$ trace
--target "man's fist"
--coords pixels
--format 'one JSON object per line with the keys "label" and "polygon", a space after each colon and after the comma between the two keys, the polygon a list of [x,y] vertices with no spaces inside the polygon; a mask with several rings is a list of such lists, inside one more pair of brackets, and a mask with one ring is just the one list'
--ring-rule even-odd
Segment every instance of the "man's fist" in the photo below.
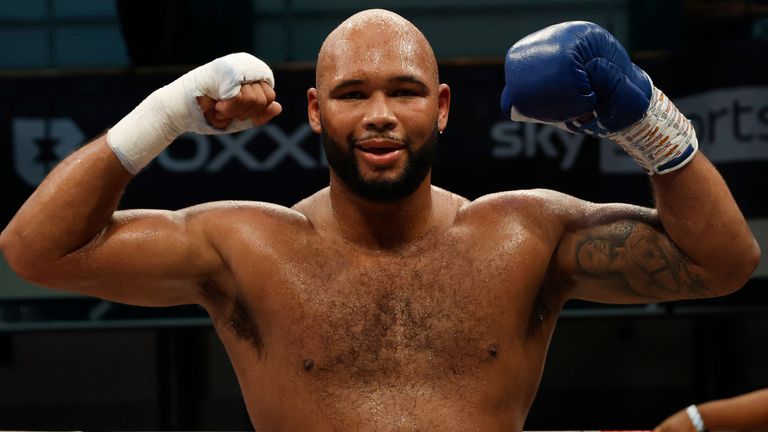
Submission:
{"label": "man's fist", "polygon": [[283,111],[281,105],[275,101],[276,95],[274,89],[266,82],[262,81],[242,85],[239,93],[230,99],[218,101],[208,96],[198,96],[197,100],[208,124],[218,129],[226,129],[234,119],[242,121],[250,121],[255,125],[263,125]]}
{"label": "man's fist", "polygon": [[553,25],[523,38],[509,49],[505,62],[505,85],[501,98],[502,111],[512,120],[548,123],[575,133],[584,133],[609,138],[624,148],[648,174],[664,174],[681,168],[693,159],[698,148],[695,132],[691,124],[665,95],[653,85],[647,74],[632,63],[625,49],[612,35],[598,25],[587,22],[576,21]]}
{"label": "man's fist", "polygon": [[598,25],[587,22],[576,21],[553,25],[523,38],[509,49],[505,62],[505,86],[501,99],[504,115],[514,120],[523,120],[557,124],[574,132],[584,132],[597,135],[604,135],[619,131],[640,120],[648,108],[652,94],[652,84],[648,76],[639,68],[631,62],[624,48],[611,34]]}
{"label": "man's fist", "polygon": [[203,134],[223,134],[241,131],[264,123],[280,113],[282,109],[279,103],[275,102],[274,79],[271,69],[262,61],[248,53],[235,53],[216,59],[185,74],[171,83],[155,91],[110,130],[107,139],[108,144],[125,168],[135,175],[178,136],[187,132]]}

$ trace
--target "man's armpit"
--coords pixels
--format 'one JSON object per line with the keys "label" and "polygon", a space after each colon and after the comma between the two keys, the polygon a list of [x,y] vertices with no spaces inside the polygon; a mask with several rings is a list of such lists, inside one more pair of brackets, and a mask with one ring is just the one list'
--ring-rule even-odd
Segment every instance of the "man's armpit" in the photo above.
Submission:
{"label": "man's armpit", "polygon": [[630,220],[623,220],[602,227],[589,229],[576,243],[575,257],[581,272],[594,276],[621,276],[626,283],[626,288],[635,294],[645,297],[664,297],[664,294],[671,294],[675,297],[708,297],[714,294],[705,283],[690,259],[681,252],[661,230],[647,223]]}

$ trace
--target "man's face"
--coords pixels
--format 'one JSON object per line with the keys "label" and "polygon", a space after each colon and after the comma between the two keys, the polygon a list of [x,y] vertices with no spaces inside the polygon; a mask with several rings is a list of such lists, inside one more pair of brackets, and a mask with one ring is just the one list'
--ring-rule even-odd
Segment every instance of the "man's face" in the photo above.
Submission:
{"label": "man's face", "polygon": [[578,254],[578,260],[579,264],[587,273],[597,275],[603,275],[608,274],[614,253],[609,243],[601,239],[594,239],[587,242],[580,247]]}
{"label": "man's face", "polygon": [[366,198],[381,201],[395,200],[409,195],[422,183],[429,173],[435,154],[438,132],[446,125],[450,91],[445,85],[438,85],[436,69],[431,51],[424,40],[408,32],[376,23],[367,23],[362,25],[341,27],[328,38],[318,59],[317,89],[311,89],[308,93],[310,123],[315,131],[321,134],[328,161],[333,173],[354,192]]}

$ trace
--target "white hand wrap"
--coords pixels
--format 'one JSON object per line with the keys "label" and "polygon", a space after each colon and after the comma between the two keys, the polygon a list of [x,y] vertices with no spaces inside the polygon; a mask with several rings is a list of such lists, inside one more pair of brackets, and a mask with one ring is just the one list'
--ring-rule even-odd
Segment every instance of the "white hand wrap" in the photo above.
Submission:
{"label": "white hand wrap", "polygon": [[253,82],[264,81],[274,88],[274,78],[271,69],[262,61],[248,53],[238,53],[225,56],[190,71],[171,83],[153,92],[132,111],[108,131],[107,143],[126,169],[131,173],[136,174],[182,133],[191,132],[202,134],[227,134],[255,127],[251,121],[233,120],[226,129],[216,129],[207,123],[196,98],[204,95],[216,100],[226,100],[234,97],[239,93],[241,85]]}
{"label": "white hand wrap", "polygon": [[642,119],[633,125],[606,137],[622,146],[638,163],[649,174],[664,174],[681,168],[693,158],[698,148],[698,143],[695,131],[689,120],[682,114],[663,92],[653,86],[653,93],[648,110]]}

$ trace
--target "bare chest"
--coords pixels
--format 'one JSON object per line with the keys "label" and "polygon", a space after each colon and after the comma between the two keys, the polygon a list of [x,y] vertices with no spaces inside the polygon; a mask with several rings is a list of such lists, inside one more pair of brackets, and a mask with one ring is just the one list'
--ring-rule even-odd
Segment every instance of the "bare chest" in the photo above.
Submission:
{"label": "bare chest", "polygon": [[397,258],[377,259],[370,263],[345,266],[337,269],[331,278],[312,278],[311,285],[297,288],[298,339],[303,340],[302,346],[315,359],[317,371],[330,374],[343,370],[355,379],[374,375],[395,376],[428,363],[444,372],[463,374],[465,366],[492,359],[499,343],[499,326],[491,317],[499,312],[493,301],[494,291],[466,266],[461,272],[458,260],[443,258],[438,261]]}
{"label": "bare chest", "polygon": [[342,247],[335,248],[311,247],[298,260],[284,261],[277,265],[258,298],[244,298],[253,329],[258,331],[262,350],[282,353],[300,371],[334,383],[426,381],[434,382],[449,377],[476,376],[500,359],[509,358],[530,329],[531,318],[537,314],[540,271],[519,272],[520,263],[501,249],[494,251],[449,241],[436,241],[419,249],[395,253],[363,253]]}

